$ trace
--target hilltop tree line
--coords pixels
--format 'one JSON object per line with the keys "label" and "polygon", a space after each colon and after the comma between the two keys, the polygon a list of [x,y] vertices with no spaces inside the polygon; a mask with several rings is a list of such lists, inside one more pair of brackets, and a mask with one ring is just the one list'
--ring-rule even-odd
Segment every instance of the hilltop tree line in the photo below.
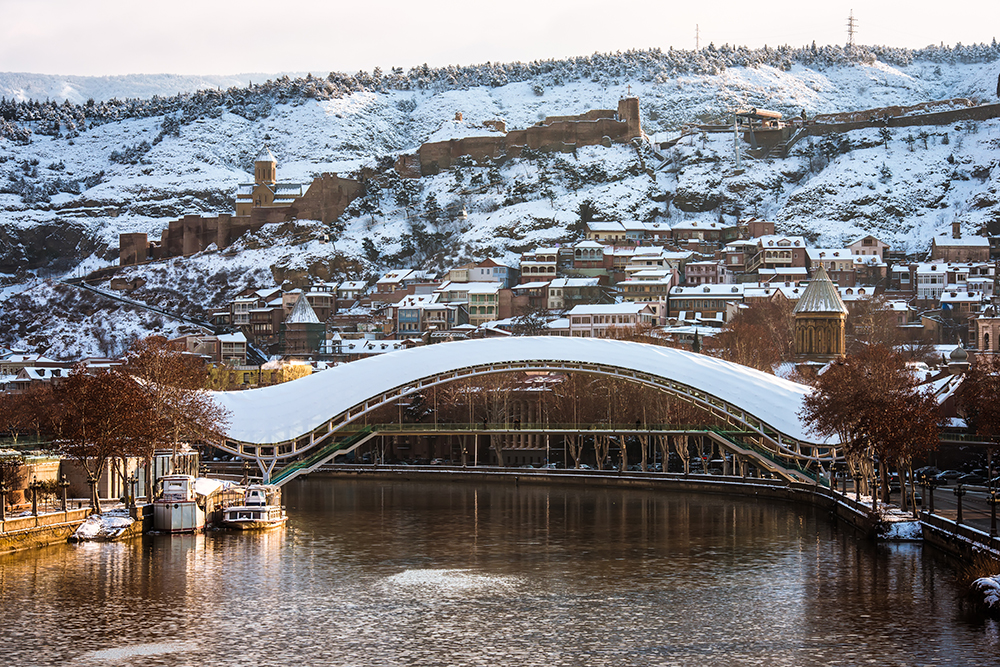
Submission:
{"label": "hilltop tree line", "polygon": [[[326,77],[309,76],[294,79],[286,76],[245,87],[203,90],[166,97],[115,99],[99,102],[91,99],[84,103],[0,99],[0,136],[21,143],[29,142],[33,134],[72,137],[97,125],[129,119],[170,115],[179,126],[201,117],[216,117],[227,111],[252,120],[268,115],[275,104],[337,98],[361,91],[466,89],[481,86],[498,87],[516,82],[533,81],[535,94],[544,94],[544,87],[584,79],[606,82],[621,79],[662,82],[683,74],[717,74],[730,67],[772,66],[788,71],[795,63],[820,68],[877,61],[903,66],[918,60],[941,63],[988,63],[1000,58],[1000,47],[995,40],[990,44],[929,46],[918,50],[883,46],[789,46],[753,48],[711,44],[699,50],[666,49],[636,50],[559,59],[432,68],[425,64],[405,71],[401,67],[350,74],[332,72]],[[414,107],[412,100],[401,100],[401,110],[410,112]]]}

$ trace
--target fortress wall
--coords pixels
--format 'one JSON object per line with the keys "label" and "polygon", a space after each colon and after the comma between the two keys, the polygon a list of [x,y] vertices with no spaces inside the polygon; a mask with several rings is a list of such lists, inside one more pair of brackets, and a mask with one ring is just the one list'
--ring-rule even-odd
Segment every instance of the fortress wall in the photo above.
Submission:
{"label": "fortress wall", "polygon": [[[548,117],[541,123],[522,130],[513,130],[503,135],[488,135],[422,144],[418,150],[420,175],[430,175],[451,166],[454,159],[465,154],[480,162],[487,158],[514,157],[526,146],[534,150],[571,150],[577,147],[602,144],[606,136],[613,142],[623,143],[642,135],[641,122],[638,98],[626,98],[619,101],[618,112],[610,110],[592,110],[576,116],[558,116]],[[405,176],[404,171],[414,170],[411,156],[404,156],[410,159],[404,161],[402,157],[396,163],[397,172]]]}
{"label": "fortress wall", "polygon": [[[845,132],[864,128],[885,126],[892,127],[926,126],[945,125],[964,120],[976,120],[981,121],[1000,117],[1000,104],[991,104],[940,112],[917,115],[891,116],[886,117],[882,114],[868,116],[867,119],[848,122],[827,123],[823,122],[811,122],[807,127],[808,134],[819,135],[836,132]],[[890,107],[886,110],[900,107]]]}
{"label": "fortress wall", "polygon": [[295,209],[295,217],[302,219],[318,220],[328,224],[340,217],[349,205],[360,193],[360,184],[357,180],[341,178],[336,174],[325,173],[316,178],[302,197],[296,199],[290,208]]}
{"label": "fortress wall", "polygon": [[583,114],[566,116],[547,116],[541,123],[541,125],[549,125],[558,122],[568,122],[591,121],[605,118],[614,119],[616,114],[615,110],[590,110]]}
{"label": "fortress wall", "polygon": [[[976,107],[971,101],[965,98],[955,98],[950,100],[929,102],[908,106],[892,106],[863,110],[830,114],[817,114],[813,120],[818,123],[842,123],[870,121],[876,119],[881,120],[887,117],[896,117],[914,113],[940,113],[959,110],[953,107]],[[940,111],[933,111],[940,108]]]}

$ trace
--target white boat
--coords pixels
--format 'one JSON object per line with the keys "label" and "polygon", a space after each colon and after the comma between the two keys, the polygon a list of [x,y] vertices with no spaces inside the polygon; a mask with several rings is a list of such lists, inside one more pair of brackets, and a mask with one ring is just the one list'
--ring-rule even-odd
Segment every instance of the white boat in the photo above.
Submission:
{"label": "white boat", "polygon": [[174,533],[193,532],[201,530],[205,527],[205,510],[197,501],[195,490],[195,477],[188,475],[165,475],[158,482],[158,493],[154,500],[154,530]]}
{"label": "white boat", "polygon": [[270,485],[252,485],[247,488],[243,504],[226,508],[223,512],[223,524],[228,527],[243,530],[260,530],[276,527],[284,524],[288,520],[284,509],[280,503],[280,488]]}

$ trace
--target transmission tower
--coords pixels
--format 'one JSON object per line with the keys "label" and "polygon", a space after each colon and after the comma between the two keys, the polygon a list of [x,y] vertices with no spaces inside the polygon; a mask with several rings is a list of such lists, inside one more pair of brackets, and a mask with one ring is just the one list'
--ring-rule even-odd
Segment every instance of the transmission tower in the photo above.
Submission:
{"label": "transmission tower", "polygon": [[848,46],[854,46],[855,42],[855,35],[857,26],[857,22],[853,14],[853,9],[851,9],[847,24],[848,42]]}
{"label": "transmission tower", "polygon": [[700,39],[699,26],[700,25],[696,24],[696,31],[695,35],[696,43],[696,51],[700,50]]}

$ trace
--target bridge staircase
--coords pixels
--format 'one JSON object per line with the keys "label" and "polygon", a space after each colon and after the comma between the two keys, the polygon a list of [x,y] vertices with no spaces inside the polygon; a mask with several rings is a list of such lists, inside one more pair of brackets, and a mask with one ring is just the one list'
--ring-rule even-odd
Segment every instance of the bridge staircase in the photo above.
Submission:
{"label": "bridge staircase", "polygon": [[775,452],[740,437],[747,435],[754,435],[740,431],[731,431],[715,428],[705,431],[707,435],[721,445],[747,458],[756,461],[761,468],[795,482],[828,486],[830,482],[821,475],[802,466],[800,462],[779,457]]}
{"label": "bridge staircase", "polygon": [[372,426],[367,426],[347,437],[331,442],[305,458],[291,463],[270,477],[269,484],[280,486],[301,475],[308,474],[329,461],[339,454],[344,454],[352,451],[377,435]]}

